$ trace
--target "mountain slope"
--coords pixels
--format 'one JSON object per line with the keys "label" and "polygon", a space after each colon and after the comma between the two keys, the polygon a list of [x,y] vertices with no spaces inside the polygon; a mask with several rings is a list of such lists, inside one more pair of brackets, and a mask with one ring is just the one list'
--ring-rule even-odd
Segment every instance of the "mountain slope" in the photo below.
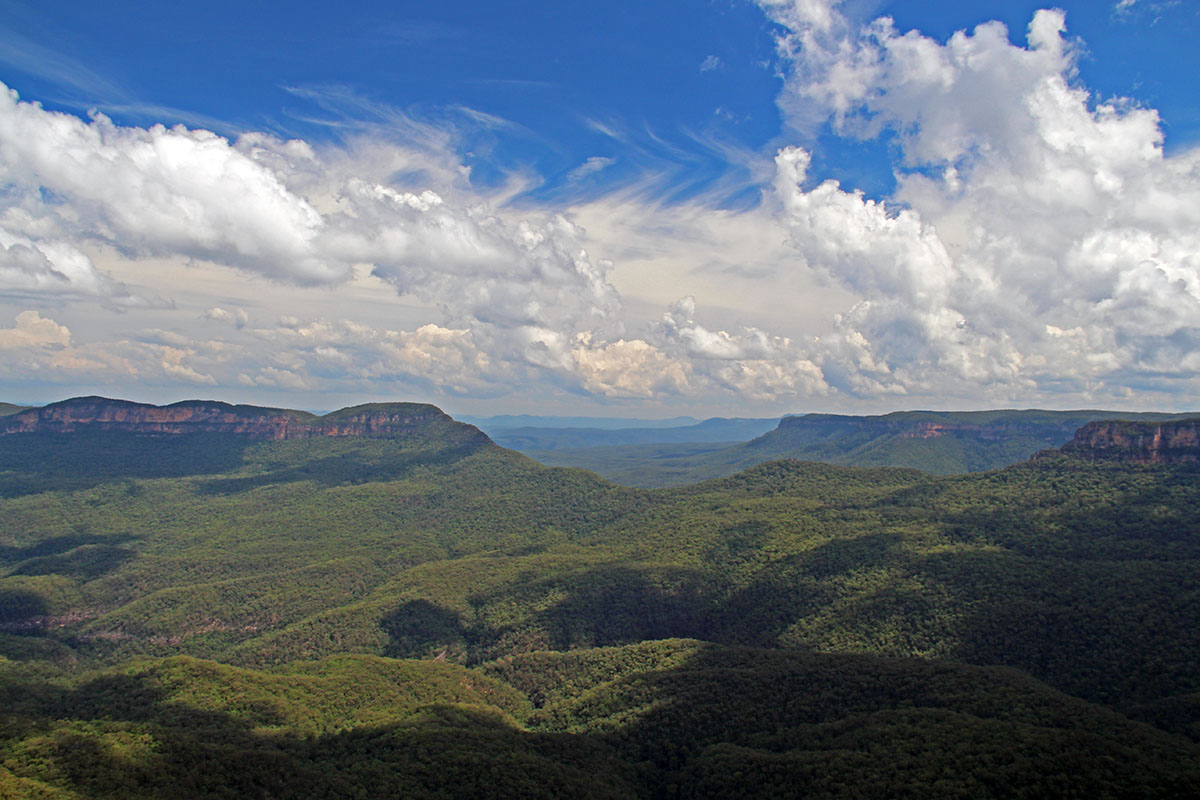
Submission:
{"label": "mountain slope", "polygon": [[1058,447],[1069,441],[1079,427],[1097,420],[1126,419],[1150,421],[1183,418],[1183,414],[1130,414],[1093,410],[1065,412],[1026,410],[1020,411],[950,412],[911,411],[874,416],[811,414],[783,418],[776,429],[748,442],[722,447],[656,445],[560,449],[517,448],[545,464],[588,468],[610,479],[628,485],[649,487],[680,486],[730,474],[766,461],[788,458],[858,466],[891,466],[917,468],[937,475],[984,471],[1017,463],[1045,449]]}
{"label": "mountain slope", "polygon": [[[621,488],[579,471],[551,469],[487,442],[474,428],[433,417],[432,428],[398,437],[348,436],[269,441],[213,434],[232,446],[207,472],[195,455],[213,436],[133,436],[122,432],[0,436],[0,482],[9,497],[0,500],[0,651],[11,657],[113,662],[136,655],[190,655],[261,667],[344,652],[478,662],[520,651],[624,644],[676,635],[741,644],[941,658],[1020,667],[1070,693],[1114,704],[1142,704],[1199,691],[1200,636],[1192,622],[1200,615],[1200,487],[1191,468],[1088,464],[1062,456],[986,474],[941,478],[918,472],[776,461],[715,482],[665,492]],[[13,458],[42,465],[34,478],[10,465]],[[184,475],[146,466],[185,463]]]}

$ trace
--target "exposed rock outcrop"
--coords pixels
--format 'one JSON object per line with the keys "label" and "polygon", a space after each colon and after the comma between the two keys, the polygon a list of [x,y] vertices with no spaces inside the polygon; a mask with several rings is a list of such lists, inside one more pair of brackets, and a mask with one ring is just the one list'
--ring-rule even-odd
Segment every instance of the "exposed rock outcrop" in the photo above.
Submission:
{"label": "exposed rock outcrop", "polygon": [[1165,422],[1099,421],[1086,424],[1078,430],[1073,439],[1058,450],[1038,455],[1043,456],[1058,453],[1093,462],[1105,461],[1144,464],[1173,464],[1200,462],[1200,417]]}

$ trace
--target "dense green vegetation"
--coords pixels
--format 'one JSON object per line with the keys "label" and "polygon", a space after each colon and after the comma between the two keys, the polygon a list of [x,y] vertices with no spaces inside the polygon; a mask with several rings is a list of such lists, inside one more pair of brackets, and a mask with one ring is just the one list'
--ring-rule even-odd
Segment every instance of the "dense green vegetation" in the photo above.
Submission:
{"label": "dense green vegetation", "polygon": [[1180,797],[1200,791],[1200,747],[1109,710],[1063,695],[1015,671],[924,661],[729,647],[675,639],[611,648],[517,655],[471,669],[444,663],[343,655],[260,673],[182,656],[75,674],[0,665],[0,699],[4,704],[0,788],[6,797],[438,797],[714,797],[718,796],[913,797],[1011,796]]}
{"label": "dense green vegetation", "polygon": [[413,796],[815,796],[819,797],[1182,796],[1197,793],[1200,620],[1200,468],[1085,463],[1062,455],[984,473],[940,477],[916,471],[776,460],[722,479],[666,491],[617,486],[580,470],[553,469],[491,444],[473,428],[435,417],[400,438],[345,437],[263,442],[230,435],[20,434],[0,438],[0,797],[369,797],[403,792]]}
{"label": "dense green vegetation", "polygon": [[1063,695],[1013,671],[936,662],[725,647],[675,640],[612,649],[519,655],[486,667],[527,693],[539,707],[530,718],[546,729],[588,733],[612,744],[625,759],[654,766],[668,793],[682,796],[951,797],[982,796],[1151,796],[1189,790],[1198,775],[1190,746],[1106,710]]}
{"label": "dense green vegetation", "polygon": [[774,459],[799,459],[846,465],[908,467],[942,475],[984,471],[1012,465],[1046,449],[1059,447],[1069,440],[1077,428],[1091,421],[1127,418],[1151,422],[1190,416],[1152,413],[1134,414],[1091,410],[1066,412],[1026,410],[1018,411],[943,412],[911,411],[872,417],[813,414],[784,418],[776,429],[747,442],[719,445],[701,441],[649,444],[597,440],[586,445],[567,439],[551,448],[555,440],[517,439],[506,444],[548,465],[589,469],[617,483],[650,488],[680,486],[727,475]]}

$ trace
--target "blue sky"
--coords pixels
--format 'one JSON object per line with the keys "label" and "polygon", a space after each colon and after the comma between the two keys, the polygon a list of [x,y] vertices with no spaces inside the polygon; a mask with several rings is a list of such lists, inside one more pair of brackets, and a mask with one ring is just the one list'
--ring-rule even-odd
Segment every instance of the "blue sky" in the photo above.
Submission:
{"label": "blue sky", "polygon": [[[668,194],[735,169],[709,141],[765,152],[786,139],[775,103],[780,87],[773,26],[752,2],[617,1],[601,4],[517,3],[430,3],[214,2],[198,5],[159,3],[4,3],[6,23],[8,82],[24,96],[76,112],[96,107],[129,124],[184,122],[231,134],[254,129],[318,140],[346,135],[346,123],[375,121],[373,105],[437,119],[449,115],[467,128],[459,145],[480,182],[499,179],[498,171],[529,167],[547,182],[540,194],[551,195],[588,157],[614,159],[609,168],[591,174],[587,190],[617,184],[656,159],[694,171]],[[1200,73],[1200,15],[1192,3],[1139,2],[1120,13],[1108,2],[1056,3],[1068,13],[1069,34],[1085,46],[1076,78],[1101,97],[1124,96],[1159,110],[1171,147],[1185,147],[1200,139],[1200,117],[1190,76]],[[901,30],[917,29],[939,40],[988,20],[1002,20],[1018,42],[1039,2],[874,1],[845,4],[860,19],[890,14]],[[837,177],[881,194],[893,188],[887,148],[825,134],[814,154],[820,175]],[[467,125],[463,108],[499,117],[511,126]],[[602,133],[595,123],[619,133],[624,141]]]}
{"label": "blue sky", "polygon": [[[136,122],[176,120],[221,121],[231,131],[251,129],[316,139],[338,135],[338,129],[320,124],[365,111],[346,101],[331,109],[338,94],[419,114],[437,115],[462,106],[502,118],[515,126],[494,133],[495,158],[506,166],[527,161],[550,176],[566,172],[591,155],[618,155],[622,147],[590,126],[590,120],[611,125],[647,141],[643,128],[666,137],[672,145],[691,150],[685,131],[717,130],[744,145],[760,148],[778,133],[771,25],[755,7],[747,3],[723,4],[617,2],[604,4],[472,3],[441,6],[425,3],[214,3],[197,6],[130,4],[124,14],[94,3],[56,4],[51,15],[35,4],[10,4],[8,33],[69,58],[79,67],[78,86],[67,86],[62,71],[46,69],[41,59],[13,59],[9,66],[30,95],[61,106],[113,108],[115,118]],[[146,114],[120,108],[147,105]]]}
{"label": "blue sky", "polygon": [[[147,400],[197,394],[327,407],[345,398],[414,395],[473,413],[591,408],[604,414],[902,408],[920,404],[1195,404],[1191,367],[1159,365],[1191,355],[1196,326],[1187,219],[1166,231],[1144,222],[1141,211],[1164,192],[1193,197],[1179,179],[1200,141],[1200,112],[1190,77],[1199,72],[1200,6],[1159,0],[1059,3],[1066,28],[1040,57],[1026,30],[1045,3],[779,0],[647,3],[620,0],[604,4],[478,3],[0,3],[0,80],[19,95],[27,131],[72,116],[84,127],[47,142],[44,162],[10,148],[2,239],[14,278],[0,289],[0,333],[7,397],[41,402],[81,389],[110,393],[104,375],[129,370]],[[1083,210],[1065,193],[1061,212],[1108,219],[1055,242],[1022,240],[1024,262],[1054,264],[1078,291],[1062,294],[999,259],[1000,243],[1030,226],[1006,210],[1024,192],[1046,199],[1046,186],[1002,184],[1022,172],[1014,152],[1033,160],[1054,156],[1058,187],[1089,171],[1104,197]],[[124,203],[54,166],[97,135],[96,164],[114,167],[107,179],[142,187]],[[246,180],[237,217],[221,221],[232,203],[206,182],[216,163]],[[1084,374],[1055,374],[1066,341],[1105,356]],[[348,187],[370,184],[379,197],[438,198],[346,210]],[[978,299],[1006,283],[1039,315],[1032,319]],[[236,226],[256,218],[298,237],[259,242]],[[169,216],[193,213],[214,231],[190,237],[171,228]],[[988,111],[982,92],[997,92],[995,108],[1032,116],[1023,129]],[[1132,320],[1164,314],[1174,321],[1149,341]],[[933,58],[957,86],[912,76]],[[1006,40],[971,33],[992,19],[1007,25]],[[189,167],[145,161],[185,147]],[[110,136],[88,120],[92,108],[112,119]],[[1153,185],[1135,187],[1125,175],[1162,173]],[[198,145],[194,131],[214,131],[223,146]],[[158,136],[152,126],[178,124],[194,133]],[[1154,161],[1149,171],[1128,161],[1137,152]],[[406,231],[403,245],[382,243],[392,231]],[[300,158],[287,142],[300,142],[316,155]],[[894,19],[892,34],[879,35],[882,15]],[[1164,283],[1135,273],[1150,264]],[[888,105],[909,91],[912,108]],[[1078,154],[1061,137],[1082,136]],[[968,50],[992,66],[970,66]],[[824,251],[835,234],[852,238]]]}

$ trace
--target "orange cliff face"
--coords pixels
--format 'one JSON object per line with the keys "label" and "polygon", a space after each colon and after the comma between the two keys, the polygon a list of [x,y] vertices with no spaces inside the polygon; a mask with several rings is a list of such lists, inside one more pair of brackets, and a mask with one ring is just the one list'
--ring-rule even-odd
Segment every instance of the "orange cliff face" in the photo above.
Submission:
{"label": "orange cliff face", "polygon": [[1074,438],[1057,452],[1090,461],[1107,461],[1146,464],[1173,464],[1200,462],[1200,417],[1156,423],[1118,421],[1102,421],[1089,423],[1078,430]]}
{"label": "orange cliff face", "polygon": [[28,433],[70,433],[89,430],[130,432],[137,435],[166,436],[206,432],[244,435],[251,438],[276,440],[330,436],[400,435],[432,420],[449,417],[433,406],[406,403],[386,404],[345,410],[321,417],[303,412],[248,406],[235,406],[215,401],[188,401],[167,406],[156,406],[97,397],[84,397],[27,410],[0,418],[0,435]]}

